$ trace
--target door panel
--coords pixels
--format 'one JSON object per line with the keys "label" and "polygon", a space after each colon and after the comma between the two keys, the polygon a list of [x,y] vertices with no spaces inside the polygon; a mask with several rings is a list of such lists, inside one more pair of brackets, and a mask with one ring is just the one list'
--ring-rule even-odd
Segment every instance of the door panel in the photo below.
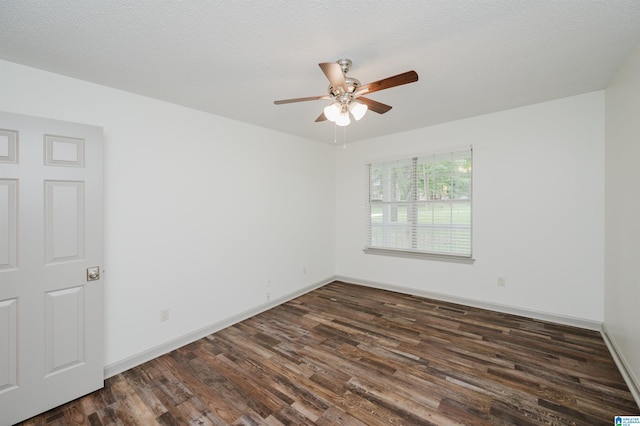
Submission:
{"label": "door panel", "polygon": [[84,361],[84,320],[83,316],[84,308],[84,287],[76,287],[74,288],[47,292],[46,299],[46,315],[45,320],[47,327],[45,340],[47,344],[45,354],[47,366],[46,371],[47,376],[82,365]]}
{"label": "door panel", "polygon": [[7,300],[0,301],[0,330],[4,331],[0,335],[0,347],[4,349],[0,354],[0,393],[16,386],[17,374],[17,330],[16,326],[17,312],[16,308],[17,302],[16,298]]}
{"label": "door panel", "polygon": [[0,162],[9,163],[17,163],[17,156],[18,132],[4,129],[0,129]]}
{"label": "door panel", "polygon": [[83,259],[84,253],[84,182],[45,181],[45,193],[46,199],[45,207],[47,264],[64,261]]}
{"label": "door panel", "polygon": [[64,137],[49,135],[45,135],[45,164],[55,166],[53,165],[73,167],[84,167],[84,140],[75,138]]}
{"label": "door panel", "polygon": [[11,425],[103,387],[103,279],[87,281],[87,268],[101,267],[103,260],[103,191],[102,128],[0,112],[0,425]]}
{"label": "door panel", "polygon": [[16,267],[17,250],[17,180],[4,179],[0,179],[0,270],[7,269],[12,269]]}

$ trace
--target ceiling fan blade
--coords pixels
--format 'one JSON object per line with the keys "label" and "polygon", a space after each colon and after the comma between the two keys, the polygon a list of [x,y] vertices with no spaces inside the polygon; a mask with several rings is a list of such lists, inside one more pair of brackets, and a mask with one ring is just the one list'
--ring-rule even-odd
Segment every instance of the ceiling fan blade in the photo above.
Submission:
{"label": "ceiling fan blade", "polygon": [[326,95],[322,95],[324,96],[316,96],[300,98],[287,99],[283,100],[278,100],[274,101],[274,104],[278,105],[283,104],[308,101],[324,99],[330,99],[330,97]]}
{"label": "ceiling fan blade", "polygon": [[389,111],[393,107],[371,99],[360,96],[356,99],[359,101],[366,105],[367,105],[368,109],[379,114],[383,114]]}
{"label": "ceiling fan blade", "polygon": [[346,84],[345,77],[339,64],[335,62],[329,63],[320,63],[319,65],[325,75],[328,79],[332,87],[335,88],[342,87],[345,93],[347,90]]}
{"label": "ceiling fan blade", "polygon": [[357,89],[356,94],[366,94],[414,82],[418,80],[418,74],[413,70],[390,77],[370,83],[364,85]]}
{"label": "ceiling fan blade", "polygon": [[319,122],[326,121],[327,119],[327,118],[324,113],[325,112],[321,113],[315,121],[315,122]]}

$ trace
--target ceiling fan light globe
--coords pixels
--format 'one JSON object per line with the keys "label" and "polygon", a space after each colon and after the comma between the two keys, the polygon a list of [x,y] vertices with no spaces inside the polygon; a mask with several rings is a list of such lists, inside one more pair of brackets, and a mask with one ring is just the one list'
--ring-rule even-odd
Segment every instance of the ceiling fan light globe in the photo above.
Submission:
{"label": "ceiling fan light globe", "polygon": [[349,113],[346,111],[344,112],[339,114],[339,116],[335,121],[336,125],[341,126],[347,126],[349,125],[351,121],[349,117]]}
{"label": "ceiling fan light globe", "polygon": [[360,120],[366,113],[368,109],[367,105],[357,101],[353,101],[349,106],[349,110],[353,116],[356,121]]}
{"label": "ceiling fan light globe", "polygon": [[327,119],[333,122],[337,120],[341,113],[341,106],[337,103],[333,103],[324,108],[324,114]]}

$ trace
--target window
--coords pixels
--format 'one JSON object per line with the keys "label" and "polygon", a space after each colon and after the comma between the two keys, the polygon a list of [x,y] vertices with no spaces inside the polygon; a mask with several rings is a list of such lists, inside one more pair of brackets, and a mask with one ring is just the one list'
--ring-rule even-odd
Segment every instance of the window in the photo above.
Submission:
{"label": "window", "polygon": [[392,161],[371,163],[366,166],[368,186],[368,205],[367,212],[368,234],[365,252],[390,252],[437,255],[471,259],[472,255],[472,219],[472,148],[459,151],[420,156]]}

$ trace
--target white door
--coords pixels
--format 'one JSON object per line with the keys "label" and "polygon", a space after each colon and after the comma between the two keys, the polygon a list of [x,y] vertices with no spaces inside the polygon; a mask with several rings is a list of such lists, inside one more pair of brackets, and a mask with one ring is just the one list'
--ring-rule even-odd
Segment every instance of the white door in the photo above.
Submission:
{"label": "white door", "polygon": [[97,273],[102,272],[103,248],[102,128],[0,112],[0,425],[11,425],[103,387],[103,279]]}

